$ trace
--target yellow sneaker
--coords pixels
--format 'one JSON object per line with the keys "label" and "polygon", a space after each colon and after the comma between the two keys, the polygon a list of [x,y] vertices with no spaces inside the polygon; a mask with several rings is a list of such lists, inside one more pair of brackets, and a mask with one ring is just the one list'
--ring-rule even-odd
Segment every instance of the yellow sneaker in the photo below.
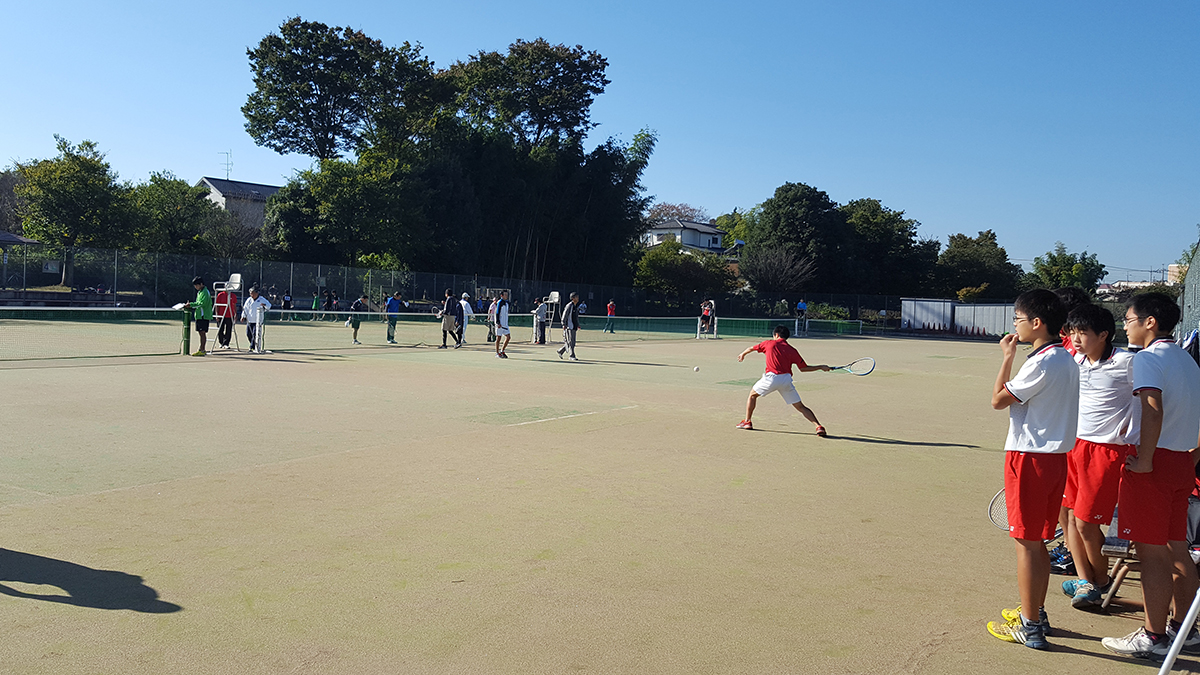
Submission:
{"label": "yellow sneaker", "polygon": [[192,356],[197,357],[201,357],[206,356],[206,352],[202,350],[201,350],[192,354]]}
{"label": "yellow sneaker", "polygon": [[[1001,609],[1001,616],[1006,623],[1020,622],[1021,614],[1021,606],[1019,605],[1014,609]],[[1051,629],[1045,609],[1040,607],[1038,619],[1044,625],[1046,634],[1050,635]]]}
{"label": "yellow sneaker", "polygon": [[1036,649],[1047,649],[1049,645],[1045,638],[1045,626],[1039,622],[1037,623],[1025,624],[1018,618],[1016,622],[1010,621],[998,622],[994,621],[987,624],[988,632],[995,637],[1006,642],[1022,644],[1028,647]]}

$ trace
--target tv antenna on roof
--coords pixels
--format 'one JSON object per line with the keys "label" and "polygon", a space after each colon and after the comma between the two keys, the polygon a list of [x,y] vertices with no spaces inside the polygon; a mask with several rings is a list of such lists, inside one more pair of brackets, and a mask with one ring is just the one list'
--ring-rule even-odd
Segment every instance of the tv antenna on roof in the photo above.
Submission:
{"label": "tv antenna on roof", "polygon": [[226,159],[222,164],[224,166],[226,175],[226,180],[230,180],[230,174],[233,166],[232,155],[232,151],[231,150],[224,152],[220,152],[217,154],[224,155]]}

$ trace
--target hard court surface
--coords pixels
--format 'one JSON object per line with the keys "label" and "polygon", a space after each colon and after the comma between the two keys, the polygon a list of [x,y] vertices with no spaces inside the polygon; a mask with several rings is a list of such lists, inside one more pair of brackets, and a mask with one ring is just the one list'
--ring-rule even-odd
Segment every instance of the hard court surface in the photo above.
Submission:
{"label": "hard court surface", "polygon": [[1040,673],[1044,672],[1147,673],[1149,667],[1104,653],[1099,637],[1129,633],[1139,624],[1137,581],[1127,582],[1117,613],[1107,616],[1073,611],[1053,580],[1047,609],[1058,633],[1048,654],[996,641],[983,625],[1017,603],[1012,544],[985,519],[988,501],[1000,486],[1007,415],[988,406],[1000,352],[994,344],[873,338],[793,340],[810,363],[844,362],[869,354],[880,364],[868,378],[823,372],[797,375],[798,390],[832,434],[825,440],[775,394],[760,400],[753,432],[735,430],[749,387],[762,372],[762,356],[735,357],[751,340],[588,343],[587,331],[580,335],[580,363],[560,362],[551,348],[514,344],[505,362],[480,343],[458,350],[371,347],[258,356],[163,357],[4,364],[0,376],[0,673]]}

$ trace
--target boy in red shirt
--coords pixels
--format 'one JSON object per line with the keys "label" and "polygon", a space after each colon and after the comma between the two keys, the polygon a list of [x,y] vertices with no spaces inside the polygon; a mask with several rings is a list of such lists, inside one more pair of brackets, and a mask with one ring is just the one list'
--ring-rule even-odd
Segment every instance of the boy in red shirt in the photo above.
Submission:
{"label": "boy in red shirt", "polygon": [[809,366],[794,347],[787,342],[791,332],[784,326],[780,325],[774,329],[774,338],[748,348],[737,357],[740,363],[749,353],[757,351],[765,354],[766,366],[764,375],[753,387],[748,399],[745,419],[736,426],[740,429],[753,430],[751,419],[758,397],[776,391],[780,392],[785,402],[793,406],[809,421],[814,424],[818,436],[824,437],[828,434],[812,411],[804,405],[792,382],[791,368],[794,363],[801,372],[828,371],[832,369],[827,365]]}

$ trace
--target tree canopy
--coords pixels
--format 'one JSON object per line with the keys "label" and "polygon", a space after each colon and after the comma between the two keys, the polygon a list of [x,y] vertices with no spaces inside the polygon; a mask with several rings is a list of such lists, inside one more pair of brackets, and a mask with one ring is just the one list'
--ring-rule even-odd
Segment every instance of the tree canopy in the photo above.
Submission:
{"label": "tree canopy", "polygon": [[948,245],[938,258],[936,272],[939,294],[945,297],[956,297],[961,289],[982,289],[972,297],[1011,299],[1017,295],[1019,282],[1023,274],[1020,266],[1010,262],[1006,250],[999,246],[996,232],[986,229],[973,238],[965,234],[954,234],[950,236]]}
{"label": "tree canopy", "polygon": [[1073,286],[1081,288],[1093,295],[1106,273],[1105,266],[1100,263],[1094,254],[1089,255],[1086,251],[1078,254],[1070,253],[1062,242],[1056,242],[1055,249],[1034,259],[1032,271],[1025,275],[1022,285],[1027,288],[1040,287],[1054,289]]}

